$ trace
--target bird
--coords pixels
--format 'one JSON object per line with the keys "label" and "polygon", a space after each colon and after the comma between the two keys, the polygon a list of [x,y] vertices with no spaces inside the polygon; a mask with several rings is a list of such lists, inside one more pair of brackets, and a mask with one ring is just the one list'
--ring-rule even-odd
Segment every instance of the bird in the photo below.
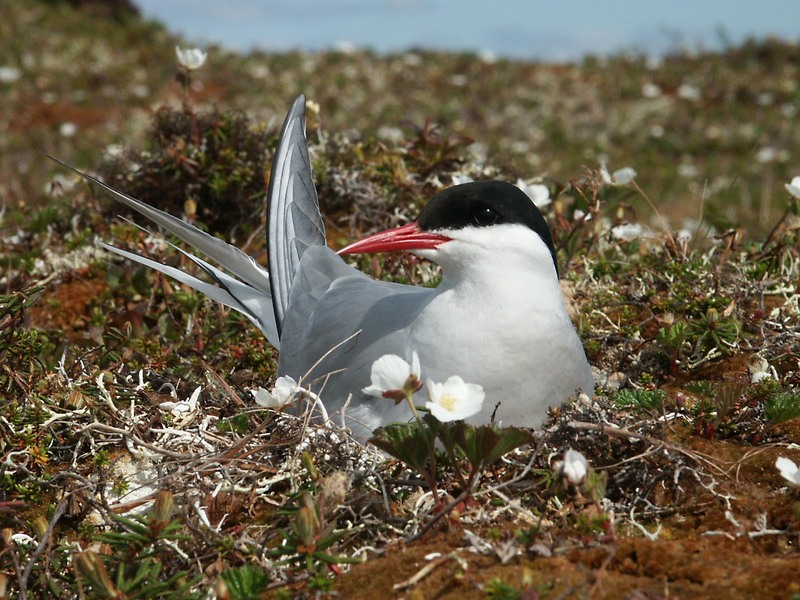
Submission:
{"label": "bird", "polygon": [[[560,286],[554,244],[545,219],[529,197],[513,184],[495,180],[470,182],[452,186],[433,195],[413,222],[360,239],[337,252],[328,247],[306,141],[305,97],[301,94],[293,103],[284,122],[272,166],[268,192],[268,269],[244,252],[174,216],[143,203],[60,161],[64,165],[201,253],[205,258],[175,247],[209,276],[210,282],[158,261],[100,242],[108,250],[163,273],[246,315],[279,351],[278,375],[291,377],[322,400],[328,414],[338,414],[356,437],[366,439],[378,428],[413,418],[409,405],[366,394],[374,361],[390,353],[410,361],[416,352],[424,380],[441,381],[455,375],[483,387],[486,397],[480,412],[466,420],[471,423],[540,427],[551,408],[582,392],[592,395],[595,383],[584,349],[568,314]],[[442,274],[440,285],[430,288],[376,280],[345,263],[342,254],[407,251],[439,264]]]}

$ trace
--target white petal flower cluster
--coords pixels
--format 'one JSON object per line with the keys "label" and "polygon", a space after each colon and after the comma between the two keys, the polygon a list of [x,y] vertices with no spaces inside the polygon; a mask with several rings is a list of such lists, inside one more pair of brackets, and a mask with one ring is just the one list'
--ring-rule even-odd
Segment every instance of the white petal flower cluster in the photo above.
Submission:
{"label": "white petal flower cluster", "polygon": [[[442,422],[446,422],[465,419],[476,414],[480,411],[485,395],[483,388],[479,384],[466,383],[460,376],[451,376],[443,384],[428,380],[426,384],[429,400],[425,406],[435,418]],[[411,365],[398,355],[383,355],[373,363],[371,374],[371,385],[361,390],[365,393],[372,396],[392,399],[396,402],[411,398],[421,387],[421,370],[418,354],[413,351]]]}
{"label": "white petal flower cluster", "polygon": [[195,48],[183,49],[178,46],[175,47],[176,56],[180,65],[190,71],[198,69],[203,66],[207,58],[207,53],[199,48]]}

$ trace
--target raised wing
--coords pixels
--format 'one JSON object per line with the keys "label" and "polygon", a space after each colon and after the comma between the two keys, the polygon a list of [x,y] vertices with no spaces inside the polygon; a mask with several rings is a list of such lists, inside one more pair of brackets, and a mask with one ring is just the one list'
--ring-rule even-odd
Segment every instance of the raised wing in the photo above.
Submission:
{"label": "raised wing", "polygon": [[271,294],[277,331],[281,335],[286,314],[288,309],[293,282],[301,257],[308,247],[326,245],[324,225],[319,209],[317,194],[313,183],[305,133],[305,96],[300,95],[294,102],[284,122],[272,167],[268,198],[268,233],[269,267],[271,279]]}

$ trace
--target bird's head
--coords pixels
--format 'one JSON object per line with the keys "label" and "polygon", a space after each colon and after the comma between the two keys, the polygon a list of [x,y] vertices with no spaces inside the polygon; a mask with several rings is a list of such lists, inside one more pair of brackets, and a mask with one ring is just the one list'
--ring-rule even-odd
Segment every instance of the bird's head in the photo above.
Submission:
{"label": "bird's head", "polygon": [[500,181],[479,181],[454,186],[437,193],[424,208],[415,222],[366,237],[340,250],[340,254],[368,253],[407,250],[438,263],[447,271],[450,264],[455,268],[484,260],[499,263],[513,256],[526,261],[556,265],[555,251],[547,224],[538,209],[527,195],[514,185]]}

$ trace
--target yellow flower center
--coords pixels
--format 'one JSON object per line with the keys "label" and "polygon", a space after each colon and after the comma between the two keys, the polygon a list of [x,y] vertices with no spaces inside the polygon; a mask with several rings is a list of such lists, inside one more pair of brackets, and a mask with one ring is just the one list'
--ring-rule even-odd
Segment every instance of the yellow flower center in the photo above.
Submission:
{"label": "yellow flower center", "polygon": [[458,399],[451,395],[443,395],[440,400],[439,403],[442,407],[451,412],[455,409],[458,403]]}

